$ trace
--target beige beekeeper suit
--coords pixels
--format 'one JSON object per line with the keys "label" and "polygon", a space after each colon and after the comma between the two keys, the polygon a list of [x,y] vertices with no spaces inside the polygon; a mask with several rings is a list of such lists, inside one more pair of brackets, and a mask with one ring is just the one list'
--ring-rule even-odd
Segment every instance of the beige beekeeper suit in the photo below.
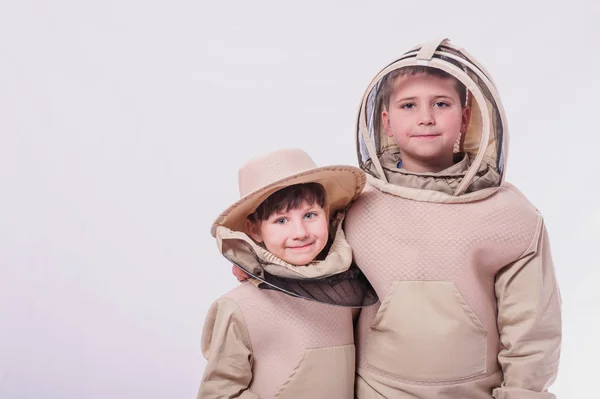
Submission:
{"label": "beige beekeeper suit", "polygon": [[[302,150],[284,150],[254,160],[240,170],[240,191],[243,198],[219,217],[213,227],[219,248],[225,257],[256,278],[242,284],[216,301],[209,309],[202,337],[202,351],[208,361],[198,395],[198,399],[221,398],[281,398],[346,399],[354,397],[355,353],[353,331],[352,308],[377,301],[377,296],[365,297],[362,286],[352,277],[359,270],[352,266],[352,252],[342,232],[343,210],[361,191],[365,183],[364,173],[357,168],[339,167],[349,172],[341,175],[335,167],[317,168]],[[315,180],[324,185],[332,211],[337,213],[330,227],[334,237],[326,258],[301,267],[293,266],[278,258],[254,242],[243,231],[243,222],[262,200],[281,187]]]}
{"label": "beige beekeeper suit", "polygon": [[[561,338],[561,304],[544,220],[534,206],[513,186],[504,181],[508,136],[505,115],[495,87],[489,75],[469,54],[446,41],[437,41],[414,49],[381,71],[368,87],[362,102],[358,119],[358,147],[360,166],[368,172],[366,188],[348,212],[345,223],[346,236],[353,249],[355,261],[373,285],[382,302],[376,306],[362,309],[357,328],[357,357],[356,396],[361,399],[400,398],[423,399],[554,399],[547,389],[557,375]],[[381,80],[389,71],[409,65],[422,65],[443,69],[467,85],[472,110],[470,124],[462,145],[467,155],[459,162],[441,173],[411,173],[398,168],[399,150],[380,128],[381,98],[378,94]]]}

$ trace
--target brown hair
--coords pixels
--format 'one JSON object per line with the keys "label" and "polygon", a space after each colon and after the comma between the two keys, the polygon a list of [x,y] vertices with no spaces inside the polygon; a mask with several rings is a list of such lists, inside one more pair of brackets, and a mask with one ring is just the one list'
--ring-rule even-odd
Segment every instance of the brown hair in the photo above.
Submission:
{"label": "brown hair", "polygon": [[255,212],[247,217],[252,222],[257,222],[266,220],[276,212],[286,212],[292,209],[297,209],[305,202],[312,205],[316,204],[325,209],[326,199],[326,192],[322,184],[311,182],[288,186],[279,190],[272,194],[259,205]]}
{"label": "brown hair", "polygon": [[456,78],[443,70],[431,67],[423,66],[407,66],[393,71],[387,74],[382,80],[382,85],[380,90],[381,102],[388,110],[390,100],[395,90],[395,85],[396,81],[399,77],[410,76],[415,76],[421,74],[454,80],[456,89],[460,99],[461,107],[465,106],[467,91],[466,86]]}

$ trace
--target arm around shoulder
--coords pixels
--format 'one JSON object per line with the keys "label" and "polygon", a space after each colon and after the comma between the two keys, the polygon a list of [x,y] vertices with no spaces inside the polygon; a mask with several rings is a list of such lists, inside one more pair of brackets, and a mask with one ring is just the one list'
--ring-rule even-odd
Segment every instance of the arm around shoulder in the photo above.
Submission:
{"label": "arm around shoulder", "polygon": [[253,359],[250,341],[241,310],[232,299],[222,298],[214,303],[209,310],[205,322],[202,337],[202,351],[204,356],[208,361],[204,372],[197,399],[227,399],[231,398],[250,399],[260,399],[257,395],[251,392],[248,388],[252,379],[252,369]]}
{"label": "arm around shoulder", "polygon": [[501,270],[496,277],[495,289],[498,306],[498,325],[502,347],[498,357],[504,373],[502,386],[494,390],[493,395],[495,399],[552,399],[556,397],[546,390],[554,381],[558,371],[562,332],[561,300],[551,255],[548,235],[541,216],[540,216],[535,236],[530,246],[518,260]]}

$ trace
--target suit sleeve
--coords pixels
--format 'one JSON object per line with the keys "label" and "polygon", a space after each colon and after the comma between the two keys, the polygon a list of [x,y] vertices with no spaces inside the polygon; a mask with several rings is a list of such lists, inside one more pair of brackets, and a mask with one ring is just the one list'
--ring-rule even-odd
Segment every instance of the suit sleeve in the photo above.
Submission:
{"label": "suit sleeve", "polygon": [[202,351],[207,363],[198,394],[197,399],[228,399],[232,398],[247,399],[260,399],[257,395],[251,392],[248,388],[252,379],[252,371],[253,359],[251,345],[248,333],[241,310],[233,300],[226,298],[221,298],[211,306],[206,319],[202,336]]}
{"label": "suit sleeve", "polygon": [[498,359],[504,374],[503,384],[492,392],[495,399],[552,399],[556,397],[547,391],[556,378],[559,362],[562,332],[561,309],[561,298],[555,275],[547,233],[541,215],[534,238],[527,251],[515,262],[501,270],[496,278],[495,287],[498,306],[498,314],[497,319],[502,347]]}

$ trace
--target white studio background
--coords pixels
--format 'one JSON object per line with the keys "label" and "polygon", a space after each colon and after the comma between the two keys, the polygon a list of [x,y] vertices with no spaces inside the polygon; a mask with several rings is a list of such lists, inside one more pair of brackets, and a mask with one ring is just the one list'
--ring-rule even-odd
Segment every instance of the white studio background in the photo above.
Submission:
{"label": "white studio background", "polygon": [[69,0],[0,0],[0,399],[194,398],[205,364],[199,347],[205,311],[213,300],[236,285],[228,262],[219,255],[208,229],[215,216],[237,198],[237,169],[246,159],[282,147],[306,148],[318,164],[356,163],[354,129],[356,112],[362,92],[378,70],[413,45],[442,36],[466,48],[490,71],[500,91],[507,112],[511,137],[508,176],[539,208],[546,218],[564,302],[564,344],[560,375],[552,390],[561,398],[581,399],[597,393],[597,366],[600,353],[600,288],[600,208],[598,178],[600,63],[600,7],[592,0],[517,2],[444,1],[414,2],[388,1],[308,1],[292,3],[276,1],[106,0],[97,2]]}

